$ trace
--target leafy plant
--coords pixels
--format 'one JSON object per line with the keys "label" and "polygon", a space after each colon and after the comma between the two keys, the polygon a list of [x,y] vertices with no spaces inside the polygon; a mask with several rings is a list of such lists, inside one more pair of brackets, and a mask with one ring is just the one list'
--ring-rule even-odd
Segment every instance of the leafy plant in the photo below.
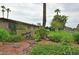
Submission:
{"label": "leafy plant", "polygon": [[75,42],[77,42],[79,45],[79,32],[74,32],[73,35]]}
{"label": "leafy plant", "polygon": [[61,43],[64,44],[70,44],[74,42],[74,39],[72,33],[63,31],[60,31],[61,36],[62,34]]}
{"label": "leafy plant", "polygon": [[39,34],[33,34],[32,36],[32,40],[33,39],[36,41],[40,41],[41,38]]}
{"label": "leafy plant", "polygon": [[10,35],[9,39],[6,41],[11,42],[18,42],[23,40],[23,37],[20,35]]}
{"label": "leafy plant", "polygon": [[32,38],[36,40],[36,41],[40,41],[41,38],[46,38],[47,36],[48,31],[47,30],[43,28],[38,28],[40,29],[35,30],[33,36],[32,34]]}
{"label": "leafy plant", "polygon": [[3,42],[9,39],[10,34],[9,33],[9,32],[4,29],[0,29],[0,41]]}
{"label": "leafy plant", "polygon": [[22,36],[20,35],[18,35],[14,34],[16,35],[11,35],[8,31],[4,29],[0,29],[0,42],[18,42],[22,40]]}
{"label": "leafy plant", "polygon": [[62,44],[58,45],[49,44],[43,45],[38,45],[40,44],[36,45],[36,46],[32,48],[31,54],[34,55],[78,55],[79,53],[79,48],[75,48],[67,45],[60,45]]}
{"label": "leafy plant", "polygon": [[63,44],[69,44],[74,42],[74,39],[72,33],[64,31],[57,31],[59,32],[50,31],[48,35],[49,39],[55,42],[61,42]]}
{"label": "leafy plant", "polygon": [[55,42],[60,42],[60,41],[62,37],[59,32],[51,32],[53,31],[49,32],[48,37],[49,39]]}

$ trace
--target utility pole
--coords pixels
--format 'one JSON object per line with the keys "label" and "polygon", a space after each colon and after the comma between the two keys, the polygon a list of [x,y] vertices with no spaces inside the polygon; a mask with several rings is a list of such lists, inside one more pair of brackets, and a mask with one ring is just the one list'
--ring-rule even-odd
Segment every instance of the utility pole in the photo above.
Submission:
{"label": "utility pole", "polygon": [[46,23],[46,3],[43,3],[43,27],[45,27]]}

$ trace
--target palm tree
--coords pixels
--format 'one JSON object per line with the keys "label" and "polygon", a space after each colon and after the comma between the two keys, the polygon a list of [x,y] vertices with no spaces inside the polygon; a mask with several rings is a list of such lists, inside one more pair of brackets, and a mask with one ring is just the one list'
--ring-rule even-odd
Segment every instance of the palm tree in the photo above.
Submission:
{"label": "palm tree", "polygon": [[64,28],[66,23],[68,19],[68,16],[62,15],[61,20],[61,21],[63,24],[63,28]]}
{"label": "palm tree", "polygon": [[57,16],[59,12],[60,14],[60,10],[58,9],[57,9],[55,11],[57,14]]}
{"label": "palm tree", "polygon": [[1,6],[2,10],[2,14],[3,18],[4,18],[5,6]]}
{"label": "palm tree", "polygon": [[46,22],[46,3],[43,3],[43,25],[45,28]]}
{"label": "palm tree", "polygon": [[7,20],[9,16],[9,12],[12,11],[8,8],[6,9],[7,13]]}

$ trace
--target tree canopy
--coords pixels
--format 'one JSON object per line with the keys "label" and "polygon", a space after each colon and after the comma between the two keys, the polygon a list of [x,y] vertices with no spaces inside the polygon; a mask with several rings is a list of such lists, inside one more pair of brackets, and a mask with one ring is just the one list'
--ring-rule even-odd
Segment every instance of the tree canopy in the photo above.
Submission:
{"label": "tree canopy", "polygon": [[[54,16],[51,23],[51,27],[55,29],[56,31],[62,29],[64,29],[66,23],[68,19],[68,17],[64,15],[58,15],[58,14]],[[55,12],[59,10],[60,9],[56,9]]]}
{"label": "tree canopy", "polygon": [[57,14],[57,16],[59,12],[60,14],[60,10],[58,9],[57,9],[55,11]]}

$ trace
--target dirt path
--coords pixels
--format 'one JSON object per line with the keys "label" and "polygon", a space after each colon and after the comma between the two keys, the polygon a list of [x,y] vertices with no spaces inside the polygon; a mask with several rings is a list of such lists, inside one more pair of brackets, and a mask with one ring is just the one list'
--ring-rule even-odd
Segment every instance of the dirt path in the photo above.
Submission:
{"label": "dirt path", "polygon": [[[7,43],[7,42],[3,44],[4,43],[0,42],[0,55],[30,55],[32,47],[33,47],[37,44],[43,44],[41,45],[48,44],[57,44],[57,45],[61,43],[51,42],[53,41],[42,40],[38,42],[36,42],[33,40],[25,40],[25,41],[14,43]],[[79,49],[79,44],[74,44],[73,42],[72,46],[74,47],[78,47]]]}
{"label": "dirt path", "polygon": [[20,55],[29,54],[28,51],[34,43],[35,42],[30,40],[28,41],[24,41],[16,43],[4,43],[4,45],[1,41],[0,44],[0,54],[3,55]]}

